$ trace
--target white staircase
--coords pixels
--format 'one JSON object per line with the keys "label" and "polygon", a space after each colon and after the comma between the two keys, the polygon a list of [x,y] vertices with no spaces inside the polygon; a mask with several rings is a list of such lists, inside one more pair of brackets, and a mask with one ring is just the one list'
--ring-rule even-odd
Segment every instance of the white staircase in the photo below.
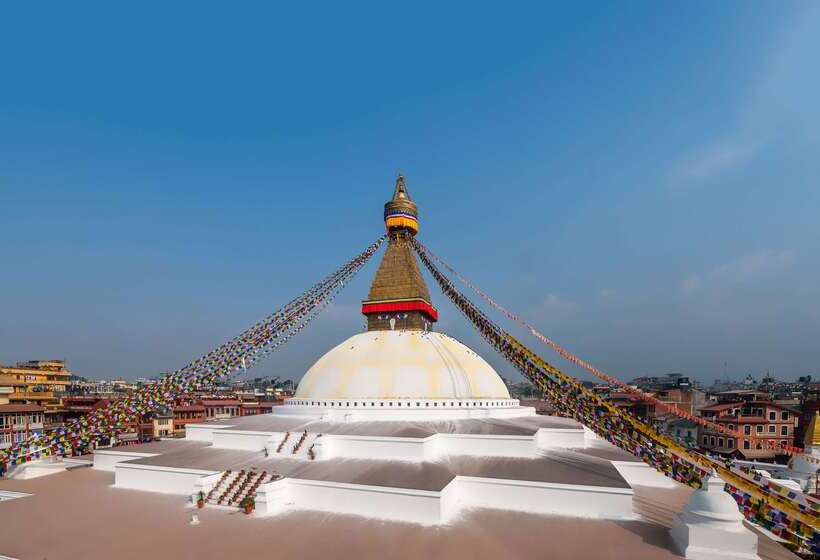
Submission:
{"label": "white staircase", "polygon": [[209,493],[206,500],[208,504],[217,506],[240,507],[242,500],[248,496],[255,497],[258,486],[279,479],[280,475],[273,473],[241,470],[237,472],[225,471],[217,484]]}
{"label": "white staircase", "polygon": [[209,493],[206,497],[206,503],[213,505],[224,505],[223,501],[227,499],[230,491],[236,484],[239,477],[244,475],[244,471],[233,472],[231,471],[224,471],[219,481]]}
{"label": "white staircase", "polygon": [[273,441],[267,446],[268,456],[278,456],[282,457],[313,460],[315,457],[315,450],[314,445],[321,434],[304,431],[302,432],[288,432],[277,441]]}

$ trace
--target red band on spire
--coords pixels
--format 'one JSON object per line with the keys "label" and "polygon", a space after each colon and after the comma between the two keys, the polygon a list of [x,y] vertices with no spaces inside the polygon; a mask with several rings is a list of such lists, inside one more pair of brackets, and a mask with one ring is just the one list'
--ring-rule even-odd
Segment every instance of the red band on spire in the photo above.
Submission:
{"label": "red band on spire", "polygon": [[418,311],[428,316],[433,322],[437,322],[438,318],[438,311],[426,302],[422,300],[413,300],[409,301],[376,303],[364,303],[362,306],[362,313],[365,315],[380,313],[400,312],[413,311]]}

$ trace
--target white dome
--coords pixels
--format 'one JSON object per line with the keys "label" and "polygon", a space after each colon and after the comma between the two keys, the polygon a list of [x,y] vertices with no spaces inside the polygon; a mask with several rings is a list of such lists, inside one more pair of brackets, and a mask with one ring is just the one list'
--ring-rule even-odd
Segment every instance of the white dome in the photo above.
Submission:
{"label": "white dome", "polygon": [[409,331],[368,331],[351,337],[328,352],[313,365],[300,382],[294,398],[329,399],[391,399],[413,398],[436,399],[510,399],[509,392],[499,376],[488,363],[472,350],[449,336],[435,332]]}

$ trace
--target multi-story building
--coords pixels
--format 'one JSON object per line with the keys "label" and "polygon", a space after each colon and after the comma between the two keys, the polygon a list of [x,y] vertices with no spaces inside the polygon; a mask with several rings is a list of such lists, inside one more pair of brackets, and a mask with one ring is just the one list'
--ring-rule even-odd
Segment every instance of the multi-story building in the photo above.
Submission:
{"label": "multi-story building", "polygon": [[246,416],[271,413],[274,405],[273,401],[243,401],[240,406],[240,416]]}
{"label": "multi-story building", "polygon": [[173,407],[174,423],[174,431],[178,434],[184,434],[186,424],[202,423],[206,420],[205,411],[205,406],[198,404],[186,404],[184,405],[178,405]]}
{"label": "multi-story building", "polygon": [[153,438],[157,439],[165,437],[170,437],[174,435],[174,413],[168,410],[157,412],[151,415],[153,432]]}
{"label": "multi-story building", "polygon": [[14,443],[19,443],[32,436],[42,433],[44,426],[44,417],[45,407],[29,404],[2,404],[0,408],[0,450],[9,447]]}
{"label": "multi-story building", "polygon": [[239,416],[241,400],[230,398],[211,398],[213,399],[202,398],[201,403],[205,408],[205,418],[209,420],[224,419]]}
{"label": "multi-story building", "polygon": [[0,405],[10,403],[10,396],[19,391],[25,391],[26,384],[22,381],[18,380],[15,376],[4,374],[0,374]]}
{"label": "multi-story building", "polygon": [[61,400],[71,379],[72,375],[67,369],[64,360],[34,360],[36,361],[19,362],[13,366],[0,366],[0,376],[13,379],[17,384],[13,386],[13,391],[5,396],[11,404],[38,404],[49,409],[57,409],[61,404]]}
{"label": "multi-story building", "polygon": [[699,435],[701,447],[715,453],[747,459],[773,459],[777,454],[772,448],[760,441],[752,441],[751,436],[780,445],[793,445],[795,440],[795,432],[799,422],[799,413],[791,408],[769,401],[747,401],[749,402],[719,403],[701,409],[701,415],[715,423],[742,435],[750,436],[750,439],[741,438],[739,442],[735,437],[707,427],[701,429]]}

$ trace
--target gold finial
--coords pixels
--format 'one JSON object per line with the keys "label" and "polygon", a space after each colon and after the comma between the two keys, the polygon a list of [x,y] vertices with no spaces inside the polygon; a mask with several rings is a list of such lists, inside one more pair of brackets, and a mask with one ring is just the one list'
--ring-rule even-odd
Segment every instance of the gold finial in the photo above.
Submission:
{"label": "gold finial", "polygon": [[807,446],[820,446],[820,410],[818,410],[809,422],[805,433],[804,444]]}
{"label": "gold finial", "polygon": [[403,174],[399,173],[396,181],[394,193],[393,200],[411,200],[405,182]]}

